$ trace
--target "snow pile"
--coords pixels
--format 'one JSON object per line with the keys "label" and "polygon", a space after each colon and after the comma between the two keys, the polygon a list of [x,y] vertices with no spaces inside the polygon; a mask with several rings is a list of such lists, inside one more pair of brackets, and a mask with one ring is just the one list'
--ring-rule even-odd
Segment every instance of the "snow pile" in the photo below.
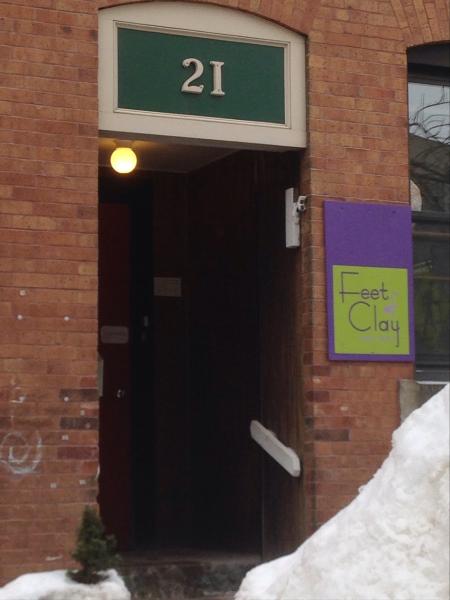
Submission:
{"label": "snow pile", "polygon": [[258,567],[247,573],[235,600],[448,600],[449,596],[449,385],[409,416],[393,436],[393,449],[383,465],[354,501],[323,526],[294,553]]}
{"label": "snow pile", "polygon": [[130,600],[130,594],[121,578],[115,570],[110,570],[106,572],[108,576],[104,581],[94,585],[79,584],[69,578],[66,571],[61,571],[46,572],[27,574],[19,577],[0,589],[0,600]]}

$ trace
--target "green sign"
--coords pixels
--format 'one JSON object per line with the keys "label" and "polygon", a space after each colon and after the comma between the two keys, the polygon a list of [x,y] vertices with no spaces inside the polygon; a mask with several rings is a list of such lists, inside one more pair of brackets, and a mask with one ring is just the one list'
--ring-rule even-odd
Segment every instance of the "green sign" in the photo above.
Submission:
{"label": "green sign", "polygon": [[199,116],[279,124],[285,124],[284,47],[186,35],[162,33],[157,31],[118,27],[118,108],[140,111]]}
{"label": "green sign", "polygon": [[408,270],[404,268],[389,268],[334,265],[333,270],[334,349],[336,353],[349,354],[406,355],[410,352],[408,300]]}

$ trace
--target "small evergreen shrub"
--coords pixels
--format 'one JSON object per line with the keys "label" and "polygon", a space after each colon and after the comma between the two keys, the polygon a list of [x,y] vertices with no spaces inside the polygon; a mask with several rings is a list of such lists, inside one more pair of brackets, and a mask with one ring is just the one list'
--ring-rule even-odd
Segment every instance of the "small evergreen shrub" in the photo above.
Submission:
{"label": "small evergreen shrub", "polygon": [[82,518],[81,524],[78,532],[76,548],[72,556],[81,565],[81,569],[69,572],[70,577],[74,580],[81,583],[92,584],[98,583],[106,577],[99,572],[115,567],[118,562],[118,557],[116,553],[116,542],[113,536],[109,536],[105,535],[105,531],[100,517],[95,509],[91,507],[85,507]]}

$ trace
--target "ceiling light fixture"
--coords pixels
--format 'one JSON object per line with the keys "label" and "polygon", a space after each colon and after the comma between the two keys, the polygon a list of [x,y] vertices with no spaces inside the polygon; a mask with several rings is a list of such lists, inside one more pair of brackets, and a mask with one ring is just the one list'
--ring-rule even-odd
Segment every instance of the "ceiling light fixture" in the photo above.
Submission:
{"label": "ceiling light fixture", "polygon": [[132,172],[135,168],[137,164],[137,157],[135,153],[131,148],[127,147],[117,147],[112,154],[110,159],[111,165],[114,170],[119,173],[124,174]]}

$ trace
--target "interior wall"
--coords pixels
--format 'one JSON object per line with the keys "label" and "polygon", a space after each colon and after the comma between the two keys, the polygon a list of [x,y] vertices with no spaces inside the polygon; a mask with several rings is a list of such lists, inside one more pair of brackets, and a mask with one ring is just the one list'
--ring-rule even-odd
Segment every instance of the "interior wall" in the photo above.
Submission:
{"label": "interior wall", "polygon": [[152,493],[155,507],[154,524],[154,542],[158,545],[177,545],[190,539],[192,519],[191,433],[189,425],[188,360],[187,318],[188,286],[187,280],[188,264],[188,208],[186,175],[155,173],[152,177],[153,209],[152,249],[153,255],[153,273],[149,272],[149,277],[176,278],[181,282],[181,296],[153,295],[153,313],[151,321],[153,341],[153,387],[152,391],[154,407],[151,429],[155,474]]}

